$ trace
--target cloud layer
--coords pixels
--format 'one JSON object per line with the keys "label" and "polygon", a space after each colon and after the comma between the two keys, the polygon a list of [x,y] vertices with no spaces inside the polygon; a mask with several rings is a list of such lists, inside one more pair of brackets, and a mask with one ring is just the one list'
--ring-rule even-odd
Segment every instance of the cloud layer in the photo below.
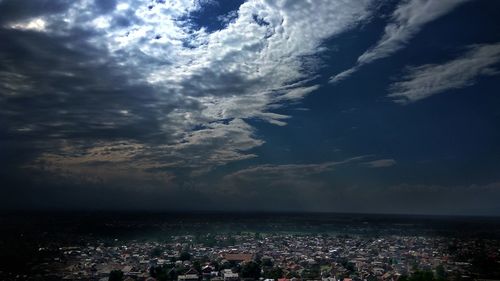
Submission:
{"label": "cloud layer", "polygon": [[[468,100],[477,88],[465,88],[497,73],[500,53],[495,27],[498,20],[493,13],[499,5],[488,0],[471,2],[455,13],[449,13],[468,0],[405,0],[391,1],[369,0],[263,0],[229,1],[196,0],[98,1],[39,0],[35,1],[0,0],[0,179],[0,207],[102,207],[118,208],[282,210],[422,212],[429,201],[429,212],[453,212],[453,206],[445,204],[449,195],[465,209],[484,205],[491,209],[498,197],[498,116],[494,83],[483,83],[485,99]],[[350,58],[358,58],[351,69],[331,79],[338,82],[365,65],[394,54],[411,43],[416,43],[402,56],[393,56],[380,68],[366,68],[375,75],[359,75],[354,82],[334,86],[327,81]],[[421,103],[406,109],[388,101],[387,96],[400,104],[411,103],[452,89],[463,89],[464,95],[454,95],[457,107],[444,109]],[[425,37],[434,42],[410,41],[427,26]],[[474,190],[485,191],[473,202],[468,202]],[[444,38],[440,32],[451,26],[458,26]],[[464,50],[450,61],[449,50]],[[379,38],[373,38],[372,30],[380,30]],[[411,58],[412,63],[401,61],[402,57]],[[421,46],[431,53],[421,53]]]}
{"label": "cloud layer", "polygon": [[357,60],[357,64],[353,67],[334,76],[329,80],[334,83],[338,82],[350,76],[358,70],[362,65],[367,64],[379,59],[387,57],[406,46],[412,37],[413,37],[427,24],[448,13],[461,4],[471,0],[443,0],[439,1],[429,0],[408,0],[402,2],[395,10],[391,16],[392,21],[385,26],[384,33],[375,46],[364,52]]}
{"label": "cloud layer", "polygon": [[[150,163],[155,169],[188,168],[205,170],[234,161],[256,157],[248,151],[265,143],[257,138],[248,120],[259,119],[283,127],[289,117],[271,111],[297,101],[320,87],[311,83],[317,71],[308,61],[315,60],[324,40],[350,29],[369,16],[370,1],[276,1],[252,0],[244,3],[236,10],[224,17],[223,28],[210,32],[189,18],[192,13],[202,11],[209,2],[193,0],[173,1],[145,1],[106,2],[86,0],[75,2],[54,1],[40,7],[35,4],[23,6],[15,1],[2,1],[0,9],[17,11],[17,15],[2,19],[1,37],[13,44],[2,45],[0,77],[2,116],[10,121],[5,129],[12,138],[35,136],[45,139],[41,154],[34,162],[69,168],[66,162],[77,163],[91,159],[97,162],[111,162],[115,160],[95,155],[92,149],[112,150],[117,141],[141,148],[131,151],[131,158]],[[23,114],[28,108],[36,110],[28,114]],[[76,150],[68,156],[68,149]]]}
{"label": "cloud layer", "polygon": [[477,78],[481,76],[489,76],[498,74],[498,70],[496,67],[500,61],[500,43],[471,46],[469,51],[460,57],[442,64],[430,64],[414,67],[409,67],[402,81],[391,84],[389,97],[393,98],[397,102],[403,104],[411,103],[451,89],[460,89],[474,84]]}

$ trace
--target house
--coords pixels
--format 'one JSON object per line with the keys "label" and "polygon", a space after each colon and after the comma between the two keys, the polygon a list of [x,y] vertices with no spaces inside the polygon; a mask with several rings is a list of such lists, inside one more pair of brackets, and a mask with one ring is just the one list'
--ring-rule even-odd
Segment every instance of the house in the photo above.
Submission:
{"label": "house", "polygon": [[209,265],[207,265],[202,268],[202,273],[203,279],[208,279],[212,277],[214,277],[218,275],[218,272],[214,270],[216,269],[215,268]]}
{"label": "house", "polygon": [[199,276],[195,274],[185,274],[183,275],[179,275],[178,277],[178,281],[199,281]]}
{"label": "house", "polygon": [[239,276],[238,273],[233,273],[230,269],[226,269],[222,272],[222,276],[224,279],[224,281],[235,281],[239,280]]}
{"label": "house", "polygon": [[199,274],[194,268],[190,268],[189,270],[182,275],[179,275],[178,277],[178,281],[199,281]]}

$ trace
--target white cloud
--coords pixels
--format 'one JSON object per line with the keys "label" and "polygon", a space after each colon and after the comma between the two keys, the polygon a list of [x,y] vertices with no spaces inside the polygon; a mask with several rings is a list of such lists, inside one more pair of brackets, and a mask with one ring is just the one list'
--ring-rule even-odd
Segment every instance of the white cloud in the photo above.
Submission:
{"label": "white cloud", "polygon": [[130,5],[127,3],[121,3],[117,5],[116,8],[117,10],[121,11],[126,10],[130,8]]}
{"label": "white cloud", "polygon": [[[175,163],[180,167],[195,167],[199,169],[257,156],[247,151],[265,143],[254,136],[254,128],[243,120],[258,119],[280,126],[286,125],[287,116],[271,112],[276,108],[300,101],[306,95],[317,89],[319,85],[311,85],[311,79],[316,76],[314,65],[304,62],[325,49],[320,47],[324,40],[348,30],[368,17],[371,0],[350,1],[346,0],[290,1],[250,0],[242,4],[224,28],[210,33],[203,28],[197,28],[189,19],[190,13],[202,9],[205,1],[187,0],[145,3],[141,1],[124,1],[113,10],[105,13],[96,12],[95,2],[88,0],[75,2],[69,10],[61,14],[47,16],[46,31],[59,35],[71,35],[82,30],[90,31],[86,42],[103,51],[104,56],[96,59],[96,63],[105,65],[114,64],[125,73],[130,73],[127,85],[147,85],[156,89],[155,97],[158,101],[150,109],[159,113],[160,134],[169,135],[164,144],[150,146],[146,144],[138,153],[156,163],[158,158],[167,163]],[[109,128],[117,125],[110,121]],[[125,112],[120,108],[117,112]]]}
{"label": "white cloud", "polygon": [[421,30],[424,25],[448,13],[461,4],[471,0],[407,0],[398,6],[391,16],[392,20],[385,28],[383,35],[376,45],[371,48],[358,57],[357,63],[354,67],[332,77],[330,81],[334,83],[342,80],[348,77],[358,70],[360,66],[391,55],[405,46],[413,36]]}
{"label": "white cloud", "polygon": [[40,18],[34,18],[27,21],[19,22],[14,23],[10,25],[10,28],[24,30],[31,30],[35,31],[42,32],[46,30],[46,22],[44,19]]}
{"label": "white cloud", "polygon": [[360,66],[358,65],[355,66],[338,74],[330,78],[330,82],[333,83],[339,82],[349,77],[357,71],[359,71],[358,70]]}
{"label": "white cloud", "polygon": [[403,80],[392,84],[390,88],[391,93],[388,96],[395,99],[397,103],[408,104],[451,89],[457,89],[466,87],[474,84],[477,77],[496,74],[499,72],[493,67],[500,62],[500,43],[495,44],[475,45],[466,53],[460,57],[442,64],[430,64],[414,67],[409,67],[405,76],[403,76]]}

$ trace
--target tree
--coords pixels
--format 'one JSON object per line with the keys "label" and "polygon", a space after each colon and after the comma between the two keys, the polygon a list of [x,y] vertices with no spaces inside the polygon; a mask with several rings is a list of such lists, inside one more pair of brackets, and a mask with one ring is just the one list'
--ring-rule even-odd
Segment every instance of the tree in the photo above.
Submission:
{"label": "tree", "polygon": [[444,265],[438,265],[436,268],[436,278],[438,281],[442,281],[446,280],[446,272],[443,266]]}
{"label": "tree", "polygon": [[287,279],[296,278],[300,278],[300,274],[297,272],[293,271],[289,271],[285,276]]}
{"label": "tree", "polygon": [[416,271],[408,278],[407,278],[403,280],[412,281],[435,281],[434,275],[432,271]]}
{"label": "tree", "polygon": [[193,262],[193,267],[196,271],[201,272],[202,270],[202,268],[200,262],[197,260]]}
{"label": "tree", "polygon": [[317,267],[310,267],[312,268],[307,268],[303,270],[302,275],[303,278],[306,279],[318,279],[320,276],[320,269]]}
{"label": "tree", "polygon": [[259,232],[255,232],[254,235],[254,239],[258,240],[262,240],[262,237],[260,233]]}
{"label": "tree", "polygon": [[152,252],[150,253],[151,257],[157,257],[161,256],[162,252],[162,250],[160,248],[156,247],[150,251]]}
{"label": "tree", "polygon": [[269,257],[265,257],[261,259],[261,265],[265,267],[271,267],[273,266],[273,262],[271,258]]}
{"label": "tree", "polygon": [[219,262],[215,260],[213,261],[211,261],[210,264],[214,267],[215,271],[219,271],[221,269],[220,266]]}
{"label": "tree", "polygon": [[169,266],[162,266],[150,267],[150,275],[155,278],[159,281],[164,281],[177,280],[177,273],[176,269]]}
{"label": "tree", "polygon": [[401,275],[398,280],[399,281],[408,281],[408,276],[406,275]]}
{"label": "tree", "polygon": [[111,281],[122,281],[123,279],[123,275],[124,275],[122,271],[120,270],[112,270],[110,273],[108,280]]}
{"label": "tree", "polygon": [[177,280],[178,276],[177,270],[174,268],[172,268],[168,270],[167,274],[168,280]]}
{"label": "tree", "polygon": [[284,273],[283,270],[279,267],[274,267],[264,272],[264,278],[274,279],[278,279],[283,277]]}
{"label": "tree", "polygon": [[252,278],[257,279],[260,277],[261,269],[259,265],[255,262],[251,261],[244,264],[241,270],[241,274],[242,278]]}
{"label": "tree", "polygon": [[190,260],[191,259],[191,255],[186,251],[185,251],[181,253],[179,259],[182,261]]}

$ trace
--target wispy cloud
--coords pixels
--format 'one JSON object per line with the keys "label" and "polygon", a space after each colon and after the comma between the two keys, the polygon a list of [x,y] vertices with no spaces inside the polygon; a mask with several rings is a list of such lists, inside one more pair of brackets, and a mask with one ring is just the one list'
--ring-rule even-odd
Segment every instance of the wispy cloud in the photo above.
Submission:
{"label": "wispy cloud", "polygon": [[357,62],[355,66],[332,77],[330,81],[334,83],[345,79],[357,71],[362,65],[367,64],[379,59],[387,57],[406,46],[412,37],[420,31],[424,25],[448,13],[461,4],[471,0],[407,0],[398,6],[391,16],[392,21],[385,27],[384,33],[376,45],[371,48],[358,57]]}
{"label": "wispy cloud", "polygon": [[380,159],[378,160],[371,161],[367,162],[364,162],[363,165],[364,165],[371,168],[382,168],[389,167],[393,166],[397,164],[396,160],[392,159]]}
{"label": "wispy cloud", "polygon": [[393,98],[397,102],[403,104],[412,103],[439,93],[452,89],[457,89],[466,87],[474,84],[476,79],[481,76],[486,76],[498,74],[498,69],[494,67],[500,62],[500,43],[471,46],[469,51],[462,56],[442,64],[430,64],[414,67],[409,67],[402,80],[391,85],[389,97]]}
{"label": "wispy cloud", "polygon": [[281,180],[293,178],[304,178],[310,176],[333,171],[336,167],[347,164],[360,161],[370,156],[357,156],[342,161],[308,164],[293,164],[275,165],[267,164],[246,168],[225,176],[225,180],[252,181],[257,178],[260,180]]}

